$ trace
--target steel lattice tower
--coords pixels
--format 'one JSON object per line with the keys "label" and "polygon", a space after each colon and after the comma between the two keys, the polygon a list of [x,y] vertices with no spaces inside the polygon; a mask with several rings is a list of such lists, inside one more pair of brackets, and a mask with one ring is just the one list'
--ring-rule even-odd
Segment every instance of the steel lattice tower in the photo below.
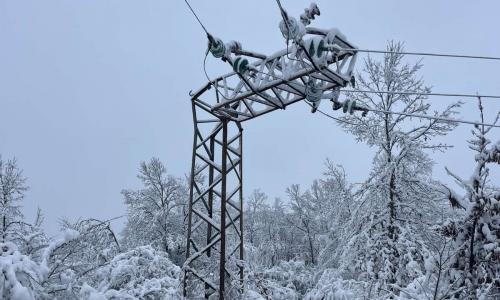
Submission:
{"label": "steel lattice tower", "polygon": [[[356,55],[352,45],[336,30],[325,30],[307,26],[309,22],[303,22],[303,34],[294,40],[295,50],[289,47],[270,56],[242,50],[241,46],[227,45],[225,60],[229,62],[236,71],[216,78],[191,95],[194,130],[187,236],[186,261],[183,267],[184,296],[195,299],[219,294],[219,299],[241,292],[242,287],[239,283],[243,281],[243,261],[244,255],[243,240],[243,123],[278,109],[284,109],[289,105],[306,99],[316,108],[322,98],[337,98],[340,87],[345,87],[352,79],[352,73]],[[248,69],[243,71],[236,66],[239,57],[251,61]],[[315,99],[310,96],[320,88],[320,99]],[[284,18],[292,27],[294,19],[288,18],[285,14]],[[288,30],[294,29],[287,26]]]}

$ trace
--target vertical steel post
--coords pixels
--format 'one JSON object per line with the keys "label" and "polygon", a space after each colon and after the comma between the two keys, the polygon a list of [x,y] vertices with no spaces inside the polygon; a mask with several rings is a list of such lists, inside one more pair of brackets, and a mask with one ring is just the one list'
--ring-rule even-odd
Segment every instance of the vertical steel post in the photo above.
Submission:
{"label": "vertical steel post", "polygon": [[[193,145],[192,160],[190,178],[189,202],[188,205],[188,222],[186,246],[186,259],[189,259],[190,255],[190,251],[191,247],[190,247],[192,223],[192,204],[195,175],[196,151],[198,125],[196,113],[195,103],[192,101],[193,129]],[[187,270],[183,269],[183,296],[187,298],[187,281],[188,277]]]}
{"label": "vertical steel post", "polygon": [[[243,213],[244,209],[243,204],[243,150],[243,129],[241,125],[242,124],[238,124],[240,136],[239,139],[239,149],[240,157],[239,172],[240,178],[239,176],[240,182],[239,196],[240,218],[240,240],[239,259],[243,262],[244,256],[244,237],[243,233],[244,229],[244,217]],[[239,270],[240,274],[241,293],[243,293],[244,275],[244,267],[242,263]]]}
{"label": "vertical steel post", "polygon": [[223,136],[222,141],[222,149],[221,172],[222,177],[221,186],[221,204],[220,211],[221,209],[220,231],[221,238],[220,247],[220,258],[219,281],[219,299],[224,299],[225,285],[225,273],[226,251],[226,209],[227,195],[226,191],[227,185],[227,150],[228,144],[227,135],[228,127],[227,129],[228,119],[222,120],[223,124],[222,133]]}
{"label": "vertical steel post", "polygon": [[[213,219],[213,200],[214,192],[212,187],[208,193],[208,216]],[[211,136],[210,141],[210,158],[213,162],[215,158],[215,138]],[[209,179],[208,187],[212,186],[214,180],[214,166],[209,166]],[[212,238],[212,226],[207,226],[207,235],[206,240],[207,246],[211,242]],[[205,283],[205,298],[208,299],[210,295],[209,291],[210,287]],[[207,257],[211,257],[211,247],[207,251]]]}

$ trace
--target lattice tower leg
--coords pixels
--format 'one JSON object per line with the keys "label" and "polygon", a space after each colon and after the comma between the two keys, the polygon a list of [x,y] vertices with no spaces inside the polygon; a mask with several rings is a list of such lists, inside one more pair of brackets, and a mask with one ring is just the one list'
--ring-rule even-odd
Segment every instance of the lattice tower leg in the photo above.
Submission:
{"label": "lattice tower leg", "polygon": [[242,292],[243,274],[243,240],[242,139],[242,128],[240,124],[226,119],[217,119],[213,116],[207,120],[199,120],[198,115],[203,112],[193,101],[194,137],[190,189],[188,219],[188,228],[186,254],[186,261],[183,268],[183,277],[184,297],[191,298],[206,298],[217,294],[220,300]]}

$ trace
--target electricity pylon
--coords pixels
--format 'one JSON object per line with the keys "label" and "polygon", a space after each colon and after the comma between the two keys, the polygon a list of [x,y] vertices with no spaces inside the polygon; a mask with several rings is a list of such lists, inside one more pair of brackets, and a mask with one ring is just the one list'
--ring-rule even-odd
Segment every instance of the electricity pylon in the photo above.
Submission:
{"label": "electricity pylon", "polygon": [[245,50],[236,42],[225,44],[209,34],[209,49],[212,54],[231,64],[234,72],[216,78],[191,95],[194,133],[189,203],[186,261],[183,267],[184,296],[189,298],[208,297],[218,295],[219,299],[242,292],[244,260],[243,233],[243,131],[242,123],[305,99],[316,111],[321,99],[330,99],[336,103],[341,88],[353,81],[352,73],[356,57],[355,49],[338,30],[324,30],[308,26],[314,15],[320,15],[317,6],[313,5],[297,21],[282,11],[283,20],[279,26],[287,42],[287,48],[269,56]]}

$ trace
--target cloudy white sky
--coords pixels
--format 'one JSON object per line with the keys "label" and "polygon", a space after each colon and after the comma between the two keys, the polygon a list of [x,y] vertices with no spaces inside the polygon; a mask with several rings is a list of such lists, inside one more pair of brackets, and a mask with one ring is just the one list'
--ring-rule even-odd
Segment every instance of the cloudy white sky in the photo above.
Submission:
{"label": "cloudy white sky", "polygon": [[[198,89],[206,80],[201,68],[206,44],[205,35],[181,0],[142,1],[122,0],[92,0],[80,1],[60,0],[32,1],[0,0],[0,152],[4,159],[16,156],[29,181],[30,189],[24,203],[25,215],[31,219],[37,207],[42,208],[46,216],[45,226],[51,234],[57,232],[58,220],[63,216],[75,221],[79,217],[112,218],[125,212],[120,189],[139,187],[136,175],[139,162],[156,155],[165,162],[170,173],[182,177],[189,169],[192,140],[192,121],[188,91]],[[500,1],[396,1],[338,1],[316,0],[322,14],[313,25],[317,27],[337,27],[359,48],[383,49],[388,40],[406,41],[406,50],[500,56],[499,19]],[[245,124],[245,139],[246,192],[259,187],[272,196],[283,196],[285,188],[292,183],[308,184],[321,175],[326,157],[344,165],[352,181],[362,181],[370,167],[372,149],[358,143],[330,120],[311,113],[305,104],[299,102],[285,111],[279,111]],[[247,48],[263,53],[271,53],[284,47],[284,43],[277,25],[281,17],[274,0],[243,1],[239,0],[212,1],[190,0],[210,31],[225,40],[238,40]],[[435,92],[500,94],[500,62],[469,60],[425,58],[422,75]],[[465,142],[471,128],[462,124],[446,141],[456,146],[445,154],[435,154],[435,178],[449,181],[442,169],[445,165],[468,178],[472,165],[472,155]],[[299,16],[309,1],[282,0],[291,15]],[[208,71],[212,77],[230,71],[228,66],[209,58]],[[477,119],[474,102],[464,106],[461,118],[471,120]],[[500,108],[499,100],[484,100],[490,119]],[[432,103],[443,104],[460,99],[431,98]],[[500,131],[494,129],[491,139],[500,139]]]}

